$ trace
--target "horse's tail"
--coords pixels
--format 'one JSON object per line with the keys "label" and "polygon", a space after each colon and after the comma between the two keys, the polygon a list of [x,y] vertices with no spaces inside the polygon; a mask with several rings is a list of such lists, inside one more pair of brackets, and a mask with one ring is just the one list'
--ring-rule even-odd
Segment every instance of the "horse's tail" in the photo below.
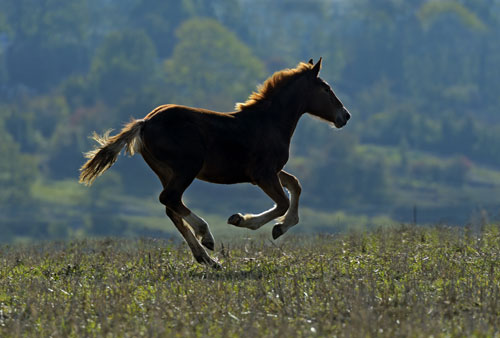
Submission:
{"label": "horse's tail", "polygon": [[134,120],[124,126],[119,134],[111,137],[109,135],[111,131],[110,129],[101,136],[94,132],[92,138],[100,144],[97,148],[84,154],[85,157],[89,159],[80,169],[80,175],[79,182],[90,186],[96,178],[113,165],[122,149],[126,147],[125,152],[131,156],[135,153],[141,151],[142,144],[141,137],[141,129],[145,121],[141,120]]}

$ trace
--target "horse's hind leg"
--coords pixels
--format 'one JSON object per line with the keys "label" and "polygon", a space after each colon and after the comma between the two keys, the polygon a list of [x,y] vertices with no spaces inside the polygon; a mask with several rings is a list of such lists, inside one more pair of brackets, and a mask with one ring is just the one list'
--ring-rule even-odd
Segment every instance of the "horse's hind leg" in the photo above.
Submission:
{"label": "horse's hind leg", "polygon": [[169,182],[164,185],[164,189],[160,196],[160,202],[165,205],[168,210],[170,210],[183,219],[193,230],[196,235],[204,246],[213,251],[215,245],[213,236],[210,231],[208,224],[203,219],[199,217],[184,205],[182,201],[182,196],[185,190],[193,180],[179,177],[170,177]]}
{"label": "horse's hind leg", "polygon": [[215,268],[220,268],[220,264],[215,261],[209,256],[205,250],[201,245],[183,219],[174,212],[167,207],[166,212],[168,216],[182,235],[186,241],[192,252],[194,256],[198,263],[206,264]]}
{"label": "horse's hind leg", "polygon": [[[201,238],[201,243],[206,247],[212,250],[214,249],[214,239],[210,231],[207,223],[189,210],[182,202],[182,195],[187,188],[193,181],[197,172],[197,167],[201,168],[202,163],[188,163],[183,166],[177,162],[178,166],[176,170],[171,166],[154,157],[146,146],[141,153],[144,159],[151,168],[158,176],[164,188],[159,198],[161,203],[166,207],[166,213],[187,242],[194,256],[198,262],[205,263],[215,267],[219,266],[207,253],[200,243],[197,237]],[[163,154],[172,150],[167,147],[167,152],[163,148],[165,147],[156,136],[154,145],[157,149],[157,151]],[[175,152],[173,157],[180,156]],[[189,160],[195,157],[188,157]]]}
{"label": "horse's hind leg", "polygon": [[189,215],[185,216],[184,219],[193,229],[196,235],[204,246],[210,250],[214,250],[215,246],[215,242],[212,233],[211,233],[207,222],[202,218],[196,215],[194,212],[190,211]]}
{"label": "horse's hind leg", "polygon": [[298,210],[299,204],[299,199],[301,191],[301,187],[300,183],[296,177],[282,170],[279,174],[280,181],[285,188],[289,191],[290,195],[290,206],[288,210],[284,216],[278,219],[278,223],[273,227],[272,233],[273,239],[277,239],[279,237],[299,222]]}
{"label": "horse's hind leg", "polygon": [[194,174],[190,179],[188,176],[178,177],[180,175],[175,175],[171,169],[154,158],[147,152],[142,153],[144,159],[157,175],[162,183],[164,190],[160,196],[160,202],[175,212],[189,224],[202,244],[207,248],[214,251],[215,242],[213,236],[210,231],[208,224],[202,219],[189,210],[182,202],[182,195],[187,187],[191,184],[194,179]]}

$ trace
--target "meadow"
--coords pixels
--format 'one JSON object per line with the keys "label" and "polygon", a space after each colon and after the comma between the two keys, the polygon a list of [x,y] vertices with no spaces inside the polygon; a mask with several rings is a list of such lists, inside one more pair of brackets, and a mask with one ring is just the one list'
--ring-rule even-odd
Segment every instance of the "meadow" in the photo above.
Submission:
{"label": "meadow", "polygon": [[332,235],[287,235],[275,243],[264,237],[218,241],[214,254],[224,267],[220,270],[213,270],[195,263],[186,245],[181,242],[151,239],[92,239],[32,244],[5,245],[0,247],[0,336],[5,337],[94,337],[202,337],[206,336],[243,337],[275,336],[286,337],[338,336],[343,337],[409,337],[500,336],[500,226],[485,226],[481,228],[420,227],[406,225],[361,232]]}

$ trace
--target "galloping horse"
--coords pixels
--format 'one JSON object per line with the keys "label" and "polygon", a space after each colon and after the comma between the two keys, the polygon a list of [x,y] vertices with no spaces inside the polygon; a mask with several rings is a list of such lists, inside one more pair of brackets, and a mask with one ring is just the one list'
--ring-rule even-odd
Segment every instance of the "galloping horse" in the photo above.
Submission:
{"label": "galloping horse", "polygon": [[[301,63],[295,68],[276,72],[259,87],[257,92],[252,93],[246,102],[237,104],[235,112],[225,113],[176,105],[163,105],[156,108],[145,117],[128,123],[117,135],[110,137],[108,132],[101,136],[94,133],[93,138],[100,144],[98,148],[85,154],[89,160],[81,167],[80,182],[89,185],[116,161],[123,147],[130,156],[138,151],[160,180],[164,188],[158,199],[166,208],[166,213],[185,239],[197,261],[215,267],[221,266],[209,256],[203,247],[214,250],[214,239],[206,222],[186,207],[182,200],[182,195],[195,178],[209,182],[222,184],[251,183],[258,186],[276,203],[274,207],[259,214],[235,214],[228,218],[228,224],[256,230],[272,220],[277,219],[272,231],[273,238],[277,239],[299,221],[298,209],[301,187],[297,178],[282,170],[288,160],[290,142],[299,119],[305,113],[309,113],[340,128],[346,124],[351,116],[326,81],[319,77],[322,58],[315,65],[311,59],[308,63]],[[290,201],[283,189],[287,189],[290,194]]]}

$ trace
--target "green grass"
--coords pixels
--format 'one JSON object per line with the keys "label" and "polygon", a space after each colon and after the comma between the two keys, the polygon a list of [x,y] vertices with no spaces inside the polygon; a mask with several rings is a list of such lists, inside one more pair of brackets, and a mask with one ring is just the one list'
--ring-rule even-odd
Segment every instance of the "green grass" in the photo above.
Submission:
{"label": "green grass", "polygon": [[500,227],[490,226],[474,231],[460,228],[426,228],[399,226],[364,233],[358,232],[344,235],[286,236],[275,243],[265,238],[220,241],[214,254],[222,264],[224,269],[216,271],[194,263],[186,244],[149,239],[131,240],[116,239],[55,242],[32,245],[0,247],[0,336],[104,337],[175,336],[216,336],[233,337],[278,336],[282,337],[301,336],[401,337],[500,336]]}

